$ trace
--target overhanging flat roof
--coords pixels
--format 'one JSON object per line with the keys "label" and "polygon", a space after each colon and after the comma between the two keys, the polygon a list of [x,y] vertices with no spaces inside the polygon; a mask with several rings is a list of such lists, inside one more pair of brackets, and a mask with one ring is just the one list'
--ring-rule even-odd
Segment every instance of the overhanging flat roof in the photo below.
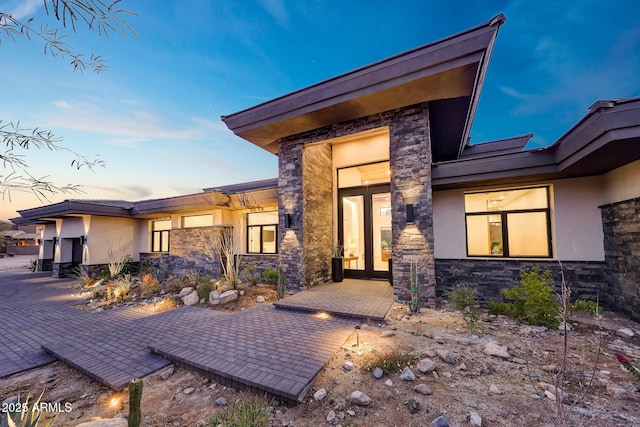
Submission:
{"label": "overhanging flat roof", "polygon": [[334,124],[423,102],[457,98],[465,101],[454,106],[462,112],[456,115],[462,122],[456,137],[454,153],[459,154],[467,140],[474,115],[488,62],[499,27],[507,19],[501,14],[483,24],[463,32],[341,75],[222,118],[225,123],[235,134],[260,147],[275,154],[279,149],[278,141],[282,138]]}
{"label": "overhanging flat roof", "polygon": [[531,135],[499,141],[480,144],[465,148],[461,157],[457,160],[434,164],[432,168],[432,185],[435,190],[465,187],[523,183],[544,180],[599,175],[640,159],[640,97],[634,98],[599,101],[593,105],[582,119],[549,147],[531,150],[522,149]]}
{"label": "overhanging flat roof", "polygon": [[47,220],[57,218],[62,218],[72,215],[92,215],[116,217],[130,217],[133,206],[132,202],[120,200],[92,200],[70,199],[57,203],[30,209],[17,211],[26,222],[20,221],[18,222],[12,221],[17,224],[31,224],[40,223],[35,220]]}

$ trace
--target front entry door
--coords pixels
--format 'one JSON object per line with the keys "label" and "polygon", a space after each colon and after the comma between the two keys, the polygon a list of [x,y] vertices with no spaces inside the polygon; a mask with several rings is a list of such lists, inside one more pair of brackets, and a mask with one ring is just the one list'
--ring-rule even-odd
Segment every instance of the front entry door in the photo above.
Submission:
{"label": "front entry door", "polygon": [[391,255],[391,205],[390,188],[389,184],[350,188],[339,190],[339,230],[340,242],[344,248],[344,259],[345,277],[370,279],[371,278],[389,278],[389,259]]}

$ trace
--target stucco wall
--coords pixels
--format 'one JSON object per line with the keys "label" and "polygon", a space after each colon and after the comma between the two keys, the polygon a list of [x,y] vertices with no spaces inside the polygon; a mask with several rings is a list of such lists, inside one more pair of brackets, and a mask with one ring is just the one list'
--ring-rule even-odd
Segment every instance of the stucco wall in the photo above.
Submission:
{"label": "stucco wall", "polygon": [[109,249],[114,254],[123,256],[130,255],[135,262],[139,261],[139,252],[134,249],[138,247],[136,239],[139,233],[140,221],[135,219],[92,216],[89,226],[88,240],[85,250],[85,264],[93,265],[98,264],[105,264],[109,263]]}
{"label": "stucco wall", "polygon": [[[553,249],[553,258],[570,261],[604,261],[604,254],[602,224],[599,207],[603,199],[603,177],[588,177],[536,183],[534,185],[550,185],[551,211],[552,218],[551,225]],[[457,259],[466,258],[466,241],[464,195],[465,189],[434,192],[433,202],[435,258]],[[486,190],[504,189],[509,187],[495,187]]]}
{"label": "stucco wall", "polygon": [[603,177],[603,199],[601,204],[609,204],[629,200],[640,197],[640,160],[610,172]]}

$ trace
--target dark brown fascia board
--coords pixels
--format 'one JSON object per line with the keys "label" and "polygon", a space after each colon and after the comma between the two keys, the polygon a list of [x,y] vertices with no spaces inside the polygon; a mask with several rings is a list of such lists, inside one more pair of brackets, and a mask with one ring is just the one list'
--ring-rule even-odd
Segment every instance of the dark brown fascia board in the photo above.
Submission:
{"label": "dark brown fascia board", "polygon": [[460,156],[460,160],[474,158],[485,157],[515,153],[519,153],[523,151],[528,143],[534,135],[530,133],[530,134],[523,135],[505,139],[465,146]]}
{"label": "dark brown fascia board", "polygon": [[32,209],[20,210],[18,212],[22,217],[28,220],[39,220],[44,219],[49,220],[55,218],[62,218],[71,215],[89,215],[119,217],[131,217],[131,209],[124,208],[120,207],[97,204],[87,203],[76,200],[65,200],[65,201]]}
{"label": "dark brown fascia board", "polygon": [[229,195],[233,194],[246,192],[250,192],[278,187],[278,178],[271,178],[269,179],[259,180],[216,187],[206,188],[202,191],[208,192],[213,191],[217,191]]}
{"label": "dark brown fascia board", "polygon": [[[506,19],[501,13],[491,20],[474,28],[341,75],[227,116],[222,116],[222,121],[237,135],[265,148],[272,143],[263,141],[259,144],[252,140],[260,127],[366,95],[393,86],[412,80],[448,70],[464,65],[464,57],[470,57],[483,64],[476,79],[476,90],[479,90],[488,58],[486,54],[491,47],[499,27]],[[472,117],[476,107],[472,107],[468,120]],[[477,96],[473,102],[477,103]]]}
{"label": "dark brown fascia board", "polygon": [[170,213],[196,211],[206,209],[228,207],[230,202],[229,197],[219,192],[211,191],[210,192],[156,199],[139,201],[134,203],[134,215],[138,217],[156,214],[166,214]]}

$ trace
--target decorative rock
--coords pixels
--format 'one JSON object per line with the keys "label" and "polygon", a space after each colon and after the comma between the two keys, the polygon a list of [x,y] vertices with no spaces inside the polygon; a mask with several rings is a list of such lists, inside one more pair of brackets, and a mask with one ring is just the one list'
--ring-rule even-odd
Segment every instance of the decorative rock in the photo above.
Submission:
{"label": "decorative rock", "polygon": [[227,291],[226,291],[220,295],[220,304],[225,304],[238,298],[238,290],[229,290]]}
{"label": "decorative rock", "polygon": [[410,400],[406,403],[409,407],[410,413],[413,414],[419,411],[419,407],[420,407],[419,403],[414,399],[408,399]]}
{"label": "decorative rock", "polygon": [[615,398],[619,398],[620,399],[628,397],[627,390],[617,385],[613,384],[607,384],[606,389],[607,393],[610,395]]}
{"label": "decorative rock", "polygon": [[215,403],[220,406],[226,406],[227,404],[227,400],[223,397],[219,397],[219,398],[215,400]]}
{"label": "decorative rock", "polygon": [[511,359],[511,357],[507,350],[507,346],[502,346],[497,343],[493,341],[490,341],[485,344],[484,353],[488,355],[505,359]]}
{"label": "decorative rock", "polygon": [[370,405],[372,401],[370,397],[369,397],[364,393],[360,391],[354,391],[351,395],[351,402],[361,406],[366,406]]}
{"label": "decorative rock", "polygon": [[413,381],[416,379],[415,375],[409,367],[405,367],[403,371],[402,372],[401,377],[400,375],[401,380],[409,381]]}
{"label": "decorative rock", "polygon": [[352,371],[354,368],[354,364],[352,363],[354,362],[348,361],[344,363],[343,368],[344,370],[348,371]]}
{"label": "decorative rock", "polygon": [[123,418],[113,418],[111,419],[105,419],[87,422],[79,424],[75,427],[128,427],[128,421]]}
{"label": "decorative rock", "polygon": [[480,415],[475,411],[470,411],[470,425],[474,427],[481,427],[482,425],[482,419]]}
{"label": "decorative rock", "polygon": [[354,417],[355,417],[356,414],[355,411],[351,410],[347,410],[346,412],[349,416]]}
{"label": "decorative rock", "polygon": [[244,290],[240,290],[239,293],[240,296],[244,296],[245,295],[245,291]]}
{"label": "decorative rock", "polygon": [[432,390],[430,388],[427,384],[418,384],[412,389],[416,392],[423,395],[430,395],[432,394]]}
{"label": "decorative rock", "polygon": [[622,328],[618,330],[617,329],[616,334],[617,336],[625,339],[629,339],[633,337],[635,335],[633,331],[631,329],[627,328]]}
{"label": "decorative rock", "polygon": [[182,300],[185,305],[189,306],[197,304],[199,302],[199,298],[197,292],[193,291],[190,293],[182,297]]}
{"label": "decorative rock", "polygon": [[314,393],[314,399],[317,401],[319,401],[323,399],[327,396],[327,393],[325,388],[321,388]]}
{"label": "decorative rock", "polygon": [[436,349],[436,354],[444,361],[449,364],[456,364],[456,358],[453,354],[446,350],[444,350],[438,349],[437,351]]}
{"label": "decorative rock", "polygon": [[220,304],[220,298],[221,294],[219,291],[215,290],[215,291],[210,292],[209,297],[209,304],[212,305],[216,305]]}
{"label": "decorative rock", "polygon": [[195,388],[191,387],[190,387],[186,389],[185,389],[183,393],[187,395],[191,394],[195,392]]}
{"label": "decorative rock", "polygon": [[383,377],[384,373],[382,369],[378,367],[376,367],[373,371],[373,375],[376,379],[380,379]]}
{"label": "decorative rock", "polygon": [[589,418],[593,418],[593,414],[586,410],[586,409],[576,406],[574,406],[572,410],[579,415]]}
{"label": "decorative rock", "polygon": [[519,358],[514,357],[511,361],[517,364],[524,365],[526,365],[526,360]]}
{"label": "decorative rock", "polygon": [[489,391],[491,395],[492,394],[501,395],[502,393],[502,392],[495,384],[491,384]]}
{"label": "decorative rock", "polygon": [[386,330],[381,333],[381,337],[392,337],[396,335],[396,332],[392,330]]}
{"label": "decorative rock", "polygon": [[192,287],[184,287],[186,288],[182,288],[179,294],[179,297],[183,297],[186,296],[194,291],[194,288]]}
{"label": "decorative rock", "polygon": [[256,303],[264,303],[265,301],[265,297],[260,295],[256,297]]}
{"label": "decorative rock", "polygon": [[163,380],[167,380],[170,376],[174,374],[175,370],[174,371],[174,367],[170,367],[170,368],[164,371],[160,374],[160,378]]}
{"label": "decorative rock", "polygon": [[449,425],[448,421],[445,416],[439,416],[431,422],[431,427],[449,427]]}
{"label": "decorative rock", "polygon": [[326,418],[327,422],[332,423],[336,418],[336,413],[332,410],[330,410]]}
{"label": "decorative rock", "polygon": [[385,385],[391,387],[393,386],[393,382],[389,379],[385,381]]}
{"label": "decorative rock", "polygon": [[420,360],[417,365],[416,368],[420,373],[426,374],[430,373],[434,370],[436,366],[435,362],[428,358],[425,358]]}

